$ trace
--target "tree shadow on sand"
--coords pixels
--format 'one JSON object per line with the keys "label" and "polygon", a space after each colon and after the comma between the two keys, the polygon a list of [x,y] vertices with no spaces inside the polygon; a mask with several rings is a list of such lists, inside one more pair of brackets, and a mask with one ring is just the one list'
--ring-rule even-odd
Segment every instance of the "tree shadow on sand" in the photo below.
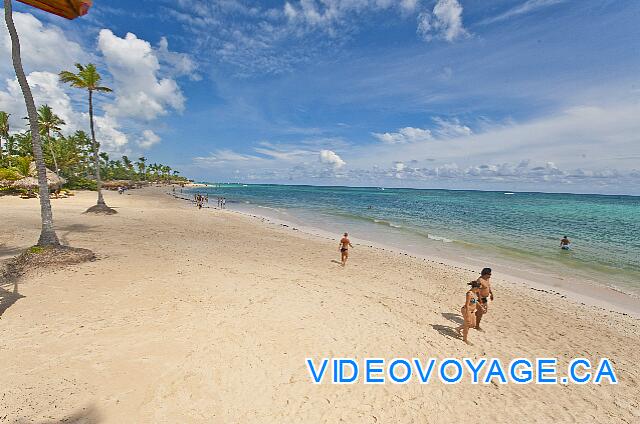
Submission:
{"label": "tree shadow on sand", "polygon": [[19,294],[18,285],[18,281],[29,272],[36,269],[41,269],[71,265],[96,260],[95,255],[92,251],[85,249],[63,246],[34,246],[24,251],[20,254],[10,259],[0,262],[0,319],[5,311],[20,299],[26,296]]}
{"label": "tree shadow on sand", "polygon": [[[97,424],[102,421],[102,419],[96,408],[92,405],[66,416],[59,419],[55,419],[43,421],[38,421],[37,424]],[[34,422],[30,420],[28,421],[21,420],[16,422],[16,424],[23,424]]]}
{"label": "tree shadow on sand", "polygon": [[59,235],[60,241],[65,245],[71,245],[68,238],[71,234],[76,233],[91,233],[96,231],[91,231],[97,227],[83,224],[79,224],[75,223],[77,224],[73,224],[61,227],[57,227],[56,229]]}
{"label": "tree shadow on sand", "polygon": [[22,248],[9,246],[3,243],[1,244],[0,245],[0,258],[7,257],[7,258],[15,256],[21,253],[24,249]]}
{"label": "tree shadow on sand", "polygon": [[4,267],[0,268],[0,319],[5,311],[20,299],[24,297],[18,291],[19,272],[15,268],[16,266],[13,261],[9,261]]}

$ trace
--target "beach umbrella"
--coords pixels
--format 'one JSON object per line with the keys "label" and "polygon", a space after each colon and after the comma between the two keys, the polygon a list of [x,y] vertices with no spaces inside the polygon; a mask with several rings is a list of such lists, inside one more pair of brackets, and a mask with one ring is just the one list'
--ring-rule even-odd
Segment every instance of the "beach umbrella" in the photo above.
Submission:
{"label": "beach umbrella", "polygon": [[[16,181],[12,185],[12,187],[26,189],[33,189],[38,188],[38,179],[31,176],[29,176]],[[50,188],[57,188],[62,186],[66,181],[65,179],[59,176],[54,172],[47,169],[47,183]]]}
{"label": "beach umbrella", "polygon": [[17,188],[26,189],[33,189],[38,187],[38,179],[34,177],[26,177],[16,181],[13,183],[13,187]]}
{"label": "beach umbrella", "polygon": [[49,186],[50,187],[54,187],[59,188],[66,183],[66,179],[63,178],[58,175],[54,172],[48,169],[46,171],[47,178],[47,182]]}
{"label": "beach umbrella", "polygon": [[20,2],[57,15],[69,19],[74,19],[80,16],[87,14],[92,4],[92,0],[17,0]]}

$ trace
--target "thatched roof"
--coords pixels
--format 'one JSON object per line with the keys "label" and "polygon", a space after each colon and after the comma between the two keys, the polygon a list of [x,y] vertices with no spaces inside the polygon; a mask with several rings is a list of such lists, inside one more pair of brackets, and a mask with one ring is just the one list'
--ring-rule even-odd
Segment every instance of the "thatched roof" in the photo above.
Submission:
{"label": "thatched roof", "polygon": [[30,189],[37,188],[38,186],[38,179],[34,177],[26,177],[16,181],[12,184],[12,187],[26,189]]}
{"label": "thatched roof", "polygon": [[110,181],[106,181],[102,182],[102,187],[107,188],[128,187],[133,185],[134,183],[133,181],[125,180],[114,180]]}
{"label": "thatched roof", "polygon": [[[30,189],[36,188],[39,186],[37,177],[29,176],[16,181],[10,186],[17,188]],[[65,179],[59,176],[54,172],[48,169],[47,170],[47,181],[49,188],[54,188],[61,187],[66,181]]]}

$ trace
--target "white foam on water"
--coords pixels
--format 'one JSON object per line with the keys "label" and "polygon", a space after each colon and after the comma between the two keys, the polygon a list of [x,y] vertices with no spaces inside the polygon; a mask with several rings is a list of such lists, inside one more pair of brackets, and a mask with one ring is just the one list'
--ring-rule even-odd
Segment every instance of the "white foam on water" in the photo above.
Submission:
{"label": "white foam on water", "polygon": [[440,236],[428,234],[427,237],[432,240],[441,241],[445,243],[451,243],[455,241],[441,236]]}

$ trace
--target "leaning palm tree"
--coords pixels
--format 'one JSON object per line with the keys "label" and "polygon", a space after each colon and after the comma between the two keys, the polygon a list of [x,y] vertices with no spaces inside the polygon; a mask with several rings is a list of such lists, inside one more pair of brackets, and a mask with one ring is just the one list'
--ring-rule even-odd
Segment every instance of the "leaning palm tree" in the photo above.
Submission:
{"label": "leaning palm tree", "polygon": [[63,71],[59,74],[61,82],[70,84],[73,87],[89,91],[88,92],[89,112],[95,170],[95,176],[97,185],[98,197],[97,204],[86,211],[88,212],[110,214],[115,214],[116,211],[108,207],[105,202],[102,193],[102,183],[100,174],[99,151],[99,147],[95,136],[93,106],[93,92],[112,92],[110,88],[104,86],[100,86],[101,78],[94,64],[90,64],[86,65],[76,64],[76,68],[78,69],[78,73],[73,73],[69,71]]}
{"label": "leaning palm tree", "polygon": [[11,115],[3,111],[0,111],[0,161],[3,156],[3,138],[7,143],[9,140],[9,116]]}
{"label": "leaning palm tree", "polygon": [[60,134],[61,126],[66,124],[66,122],[53,112],[51,107],[47,105],[43,105],[38,108],[38,116],[40,131],[40,135],[46,136],[47,141],[54,164],[56,174],[60,173],[57,159],[53,147],[53,140],[51,136],[52,132]]}
{"label": "leaning palm tree", "polygon": [[53,216],[51,206],[45,165],[43,156],[38,124],[38,118],[34,99],[23,68],[20,51],[20,44],[18,35],[12,15],[12,4],[11,0],[4,0],[5,21],[10,35],[12,52],[12,60],[15,72],[24,97],[29,120],[30,129],[32,137],[32,149],[37,169],[41,214],[42,227],[38,243],[39,246],[59,246],[60,243],[53,226]]}

